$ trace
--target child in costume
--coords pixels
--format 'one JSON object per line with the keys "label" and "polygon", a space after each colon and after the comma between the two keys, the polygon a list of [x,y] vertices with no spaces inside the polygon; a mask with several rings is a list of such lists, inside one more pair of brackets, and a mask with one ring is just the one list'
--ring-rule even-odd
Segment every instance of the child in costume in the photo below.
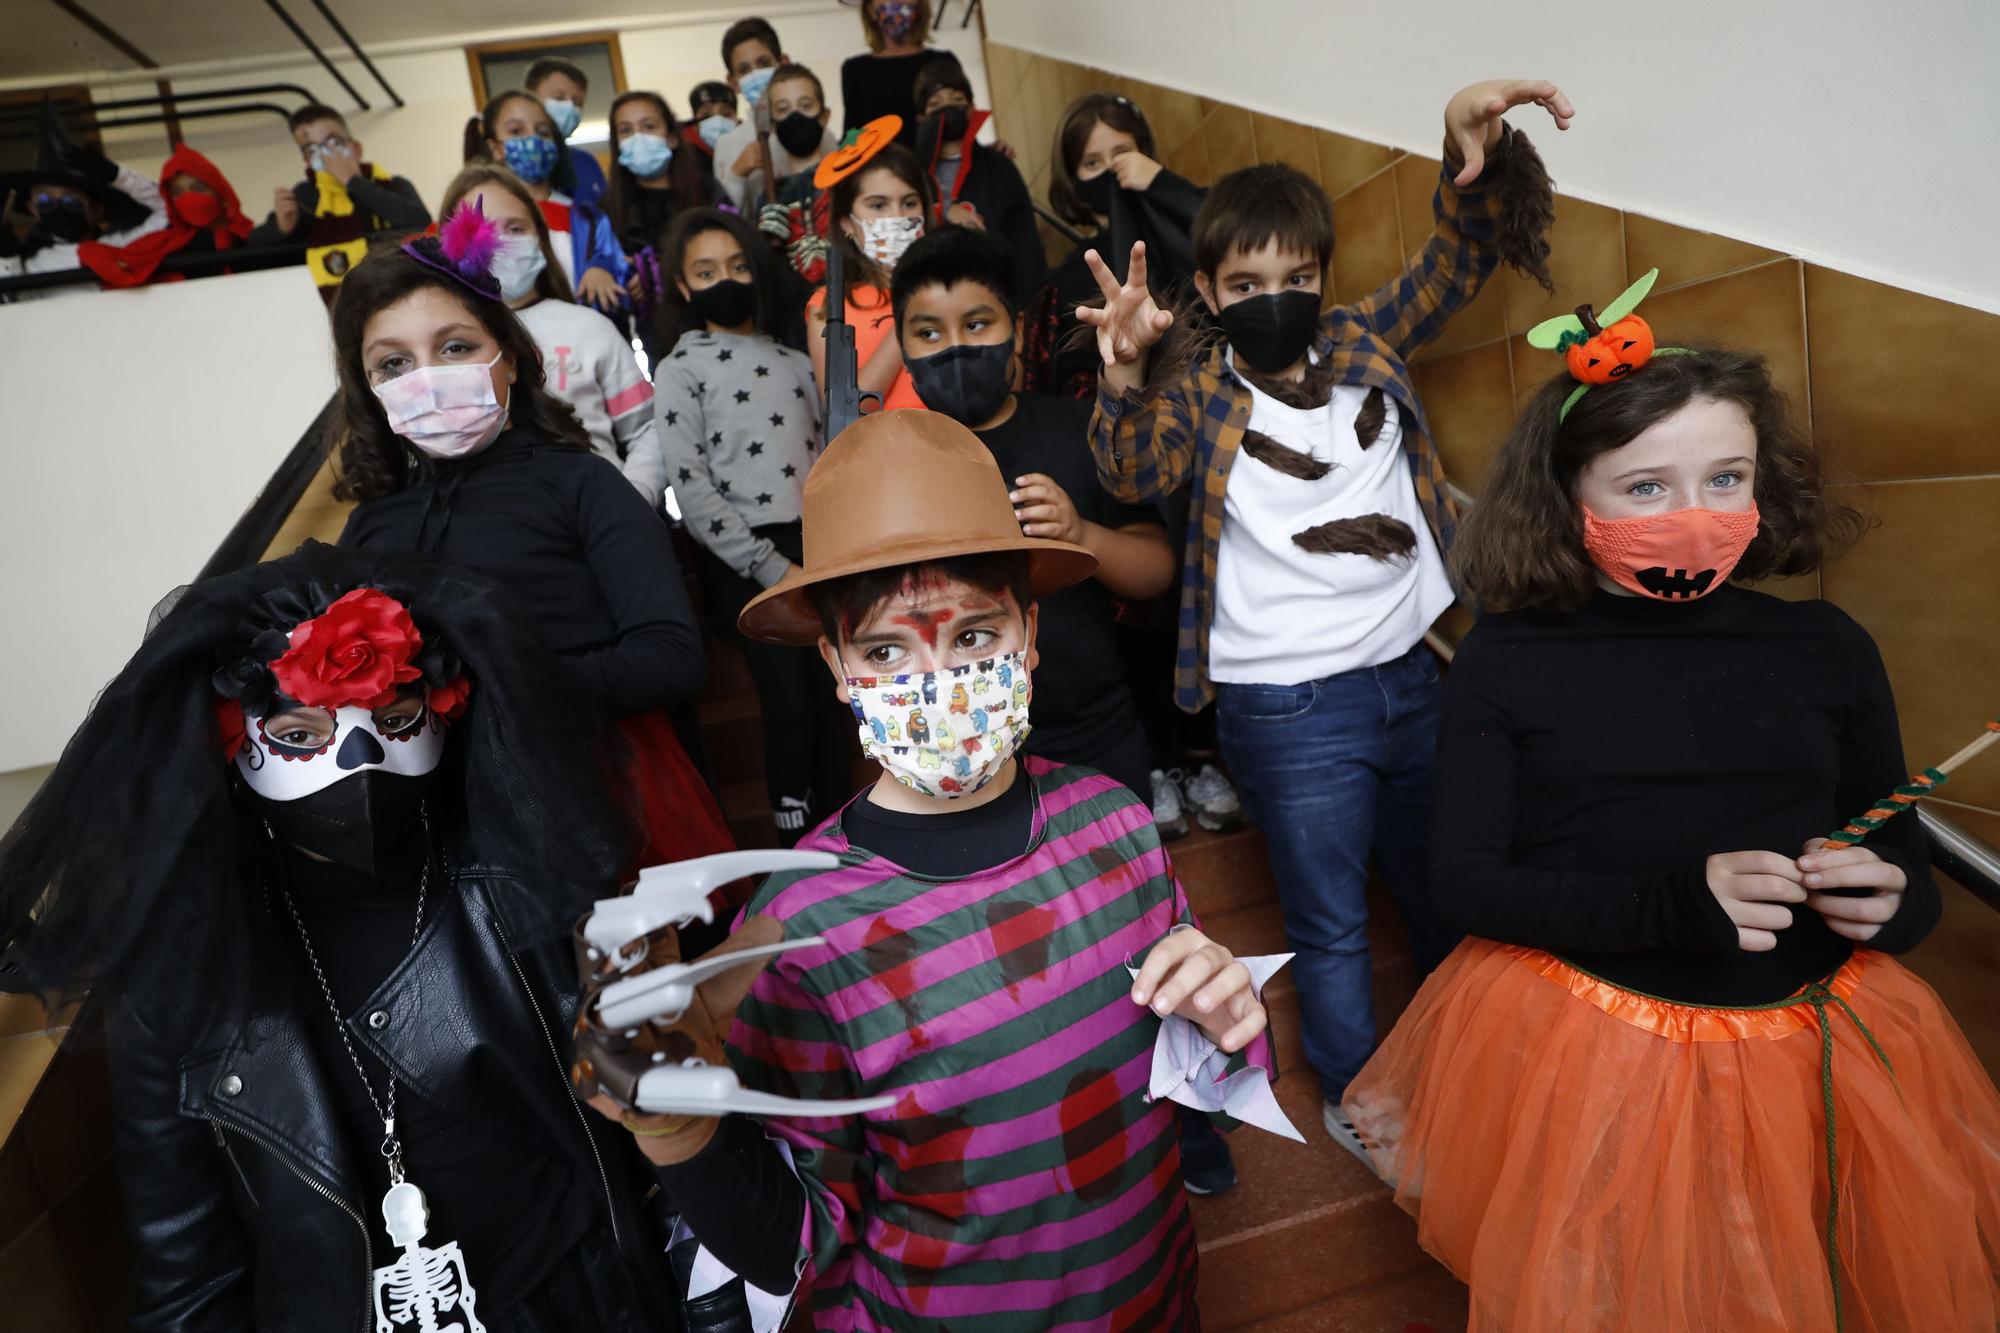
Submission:
{"label": "child in costume", "polygon": [[972,83],[956,56],[941,51],[920,69],[913,91],[917,128],[913,149],[930,176],[936,199],[934,222],[986,230],[1008,248],[1015,273],[1015,288],[1007,295],[1016,305],[1026,301],[1043,282],[1047,266],[1032,199],[1018,169],[1003,152],[976,140],[993,113],[974,108]]}
{"label": "child in costume", "polygon": [[[891,274],[904,252],[922,235],[931,207],[930,180],[911,153],[893,140],[900,122],[893,116],[863,128],[856,139],[821,161],[814,182],[827,192],[832,243],[840,247],[844,260],[846,319],[853,329],[860,392],[881,394],[883,409],[923,407],[902,359],[889,290]],[[821,286],[807,302],[807,342],[817,382],[825,387],[825,286]]]}
{"label": "child in costume", "polygon": [[1134,503],[1189,490],[1175,700],[1188,713],[1215,699],[1221,748],[1249,815],[1262,827],[1297,963],[1306,1052],[1323,1085],[1327,1134],[1352,1153],[1362,1150],[1339,1110],[1340,1096],[1376,1046],[1365,889],[1371,853],[1407,924],[1419,973],[1440,962],[1457,938],[1431,904],[1423,865],[1440,671],[1422,636],[1454,598],[1443,567],[1456,518],[1405,360],[1446,325],[1505,257],[1544,281],[1552,192],[1533,147],[1501,118],[1510,106],[1539,103],[1565,128],[1572,108],[1553,83],[1496,81],[1464,88],[1446,105],[1444,162],[1433,204],[1438,228],[1397,277],[1375,292],[1322,313],[1322,286],[1333,243],[1331,208],[1319,185],[1291,167],[1267,163],[1229,174],[1212,187],[1194,224],[1195,286],[1223,335],[1213,346],[1152,298],[1144,245],[1134,245],[1122,285],[1094,252],[1087,257],[1106,304],[1077,312],[1095,330],[1103,367],[1091,440],[1098,467],[1113,495]]}
{"label": "child in costume", "polygon": [[440,231],[373,254],[350,274],[334,313],[333,337],[340,388],[331,437],[340,443],[337,497],[359,501],[341,535],[341,545],[410,552],[460,564],[500,580],[521,596],[542,635],[580,685],[619,721],[649,837],[646,864],[729,849],[734,846],[706,783],[688,759],[666,710],[692,701],[704,682],[704,651],[663,516],[599,456],[568,406],[547,391],[539,347],[504,301],[493,269],[503,238],[478,210],[460,209]]}
{"label": "child in costume", "polygon": [[565,150],[554,121],[539,99],[515,88],[491,97],[481,112],[466,123],[464,153],[466,162],[488,161],[506,166],[524,182],[546,218],[562,274],[574,289],[578,301],[611,316],[623,309],[630,269],[605,208],[581,202],[556,187],[553,174]]}
{"label": "child in costume", "polygon": [[287,240],[307,243],[306,264],[325,302],[332,305],[345,274],[367,254],[371,236],[384,231],[418,230],[429,225],[432,217],[411,182],[363,159],[364,145],[354,138],[340,113],[324,105],[307,105],[292,113],[289,121],[292,137],[308,170],[307,179],[294,186],[277,188],[272,214],[249,235],[250,245],[273,245]]}
{"label": "child in costume", "polygon": [[[776,642],[817,645],[883,776],[800,846],[837,856],[838,868],[772,875],[749,906],[746,924],[772,918],[790,939],[822,935],[826,945],[782,954],[752,985],[730,1035],[728,1058],[745,1086],[809,1097],[893,1096],[890,1108],[858,1117],[773,1119],[768,1125],[796,1167],[807,1206],[805,1230],[780,1231],[790,1195],[746,1197],[749,1165],[779,1150],[766,1139],[749,1156],[709,1122],[634,1124],[674,1197],[773,1217],[771,1245],[806,1268],[817,1328],[1194,1328],[1195,1251],[1168,1097],[1289,1130],[1269,1095],[1259,979],[1273,960],[1239,960],[1200,933],[1140,800],[1100,774],[1018,755],[1032,708],[1036,600],[1090,575],[1096,559],[1079,546],[1022,536],[993,459],[965,428],[931,412],[867,415],[829,446],[806,486],[806,564],[745,608],[743,631]],[[873,725],[902,730],[914,713],[929,742],[875,740]],[[1156,1071],[1155,1050],[1165,1044],[1164,1068],[1198,1071],[1186,1084]],[[910,494],[949,497],[949,503],[910,504]]]}
{"label": "child in costume", "polygon": [[[92,245],[98,254],[137,245],[158,245],[155,234],[173,224],[158,184],[71,139],[52,100],[45,100],[41,111],[35,164],[0,176],[0,277],[63,271],[86,265],[83,248]],[[11,300],[35,299],[71,291],[92,291],[86,283],[12,295]],[[25,235],[17,234],[9,218],[18,208],[35,222]]]}
{"label": "child in costume", "polygon": [[[121,1199],[135,1285],[131,1328],[270,1328],[306,1333],[452,1327],[526,1333],[678,1333],[684,1326],[659,1256],[667,1238],[652,1171],[625,1135],[576,1106],[558,1046],[576,1009],[579,978],[570,925],[592,900],[616,893],[634,834],[599,782],[601,722],[502,588],[472,573],[398,556],[309,545],[299,554],[200,582],[164,604],[144,642],[100,696],[0,852],[0,935],[13,979],[58,1008],[90,995],[84,1021],[104,1018]],[[428,1209],[422,1270],[414,1274],[384,1204],[418,1189]],[[752,1272],[757,1258],[713,1234],[703,1242]]]}
{"label": "child in costume", "polygon": [[[821,406],[805,354],[781,345],[782,278],[775,253],[746,221],[710,208],[678,217],[662,247],[662,265],[675,279],[662,308],[667,351],[656,373],[657,411],[668,474],[686,531],[697,545],[699,572],[709,615],[728,633],[750,599],[788,574],[802,558],[802,492],[821,443]],[[820,664],[808,650],[749,641],[741,646],[762,710],[766,787],[778,840],[788,846],[846,801],[853,791],[851,722],[824,690]]]}
{"label": "child in costume", "polygon": [[[224,254],[245,244],[254,227],[243,214],[234,188],[213,162],[186,144],[178,146],[162,166],[158,180],[167,203],[168,225],[120,246],[87,240],[77,248],[80,261],[95,271],[106,287],[131,287],[155,280],[173,281],[222,275],[233,271]],[[217,255],[213,262],[188,265],[160,275],[159,264],[170,255]]]}
{"label": "child in costume", "polygon": [[575,63],[560,57],[542,57],[530,65],[523,78],[523,87],[541,102],[564,146],[552,177],[556,187],[569,195],[576,204],[599,208],[607,186],[605,174],[595,155],[567,142],[581,124],[588,91],[588,77]]}
{"label": "child in costume", "polygon": [[653,387],[639,370],[630,345],[609,317],[576,302],[556,258],[550,231],[532,195],[514,173],[491,163],[474,163],[459,174],[447,189],[440,211],[448,221],[462,208],[477,207],[501,234],[501,247],[492,264],[504,299],[534,339],[541,353],[546,391],[570,406],[599,456],[614,464],[647,502],[657,506],[663,501],[667,477],[653,412]]}
{"label": "child in costume", "polygon": [[1726,350],[1660,348],[1630,306],[1557,322],[1571,372],[1542,388],[1504,443],[1455,551],[1468,592],[1488,610],[1452,661],[1440,734],[1431,849],[1433,889],[1442,908],[1471,935],[1430,979],[1346,1095],[1346,1107],[1426,1245],[1470,1285],[1472,1330],[1708,1331],[1989,1329],[2000,1314],[2000,1098],[1932,991],[1892,959],[1928,934],[1941,913],[1916,819],[1888,822],[1860,847],[1832,848],[1821,838],[1906,773],[1889,681],[1868,633],[1826,601],[1785,601],[1729,581],[1811,573],[1862,530],[1859,515],[1827,498],[1812,448],[1794,429],[1761,360]]}

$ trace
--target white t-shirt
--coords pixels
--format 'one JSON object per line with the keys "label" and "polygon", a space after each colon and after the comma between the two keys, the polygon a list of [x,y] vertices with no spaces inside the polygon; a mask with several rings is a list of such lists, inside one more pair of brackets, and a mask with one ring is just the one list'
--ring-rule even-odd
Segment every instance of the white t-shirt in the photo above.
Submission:
{"label": "white t-shirt", "polygon": [[590,436],[594,450],[617,465],[640,492],[655,506],[662,504],[667,476],[652,405],[653,386],[640,369],[633,349],[609,318],[587,306],[546,298],[516,312],[541,351],[547,391],[569,404]]}
{"label": "white t-shirt", "polygon": [[[1293,685],[1393,660],[1412,648],[1453,599],[1440,554],[1413,487],[1399,406],[1391,396],[1381,433],[1364,450],[1353,427],[1368,398],[1365,387],[1335,386],[1327,405],[1307,411],[1289,407],[1251,386],[1252,406],[1248,428],[1332,468],[1316,481],[1291,476],[1239,450],[1227,479],[1209,646],[1209,676],[1217,682]],[[1316,554],[1295,545],[1293,536],[1326,522],[1384,514],[1408,524],[1417,539],[1412,555],[1386,561],[1356,553]]]}

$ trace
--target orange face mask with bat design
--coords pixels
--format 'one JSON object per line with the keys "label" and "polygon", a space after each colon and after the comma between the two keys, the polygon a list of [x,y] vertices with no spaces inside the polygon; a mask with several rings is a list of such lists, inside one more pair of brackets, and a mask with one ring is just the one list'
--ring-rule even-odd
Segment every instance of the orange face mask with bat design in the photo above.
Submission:
{"label": "orange face mask with bat design", "polygon": [[1665,601],[1691,601],[1704,596],[1725,583],[1759,529],[1760,518],[1754,505],[1746,511],[1724,512],[1696,507],[1631,518],[1604,520],[1585,506],[1583,544],[1591,561],[1618,585],[1638,595]]}

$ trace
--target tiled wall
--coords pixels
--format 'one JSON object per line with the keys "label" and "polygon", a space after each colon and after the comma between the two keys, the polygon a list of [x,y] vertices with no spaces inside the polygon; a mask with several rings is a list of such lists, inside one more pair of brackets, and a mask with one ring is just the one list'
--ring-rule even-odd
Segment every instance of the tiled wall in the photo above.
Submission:
{"label": "tiled wall", "polygon": [[[1812,433],[1843,498],[1868,512],[1876,526],[1853,551],[1821,573],[1772,590],[1791,596],[1824,596],[1846,609],[1876,637],[1894,683],[1911,764],[1932,764],[1976,735],[2000,698],[2000,317],[1842,274],[1761,247],[1561,196],[1551,237],[1555,295],[1505,269],[1413,363],[1448,475],[1474,493],[1516,407],[1560,367],[1555,358],[1528,348],[1520,335],[1538,321],[1586,302],[1601,306],[1649,267],[1662,271],[1643,313],[1669,339],[1713,341],[1760,351]],[[1254,161],[1285,160],[1318,179],[1333,201],[1336,234],[1329,298],[1350,300],[1389,279],[1428,236],[1439,161],[991,42],[986,58],[999,134],[1013,146],[1033,197],[1046,204],[1052,141],[1063,107],[1084,91],[1107,90],[1132,98],[1147,114],[1164,164],[1200,185]],[[1983,995],[2000,958],[2000,916],[1956,897],[1944,931],[1921,952],[1923,963],[1948,955],[1984,974]],[[2000,846],[2000,761],[1964,769],[1939,807]],[[1976,1035],[1991,1068],[2000,1068],[2000,1024]],[[1555,134],[1540,115],[1518,119],[1545,147]],[[1560,184],[1560,150],[1545,153]],[[1054,255],[1068,247],[1050,234]]]}

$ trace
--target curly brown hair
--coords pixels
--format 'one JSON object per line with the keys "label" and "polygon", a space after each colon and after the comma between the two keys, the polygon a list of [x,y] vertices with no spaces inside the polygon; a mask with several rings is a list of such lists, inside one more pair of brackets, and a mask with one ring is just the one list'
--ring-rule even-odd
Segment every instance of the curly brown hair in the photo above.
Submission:
{"label": "curly brown hair", "polygon": [[540,351],[525,326],[503,302],[477,294],[454,279],[403,252],[395,241],[382,241],[343,278],[331,317],[339,391],[327,427],[328,451],[336,457],[335,498],[366,503],[428,480],[433,474],[433,461],[395,434],[369,381],[361,353],[367,324],[375,314],[424,289],[437,289],[456,299],[514,361],[516,377],[508,403],[510,425],[550,442],[589,450],[590,439],[567,403],[547,392]]}
{"label": "curly brown hair", "polygon": [[1483,610],[1573,610],[1585,604],[1598,584],[1583,545],[1576,481],[1590,459],[1631,442],[1638,434],[1697,399],[1735,403],[1747,413],[1757,438],[1754,496],[1761,518],[1757,534],[1730,576],[1740,582],[1810,573],[1856,540],[1867,526],[1859,511],[1829,499],[1817,457],[1808,439],[1792,425],[1785,402],[1761,356],[1722,349],[1692,347],[1679,354],[1659,356],[1613,385],[1593,388],[1562,419],[1561,406],[1577,385],[1561,374],[1542,387],[1513,426],[1453,547],[1452,562],[1468,596]]}

